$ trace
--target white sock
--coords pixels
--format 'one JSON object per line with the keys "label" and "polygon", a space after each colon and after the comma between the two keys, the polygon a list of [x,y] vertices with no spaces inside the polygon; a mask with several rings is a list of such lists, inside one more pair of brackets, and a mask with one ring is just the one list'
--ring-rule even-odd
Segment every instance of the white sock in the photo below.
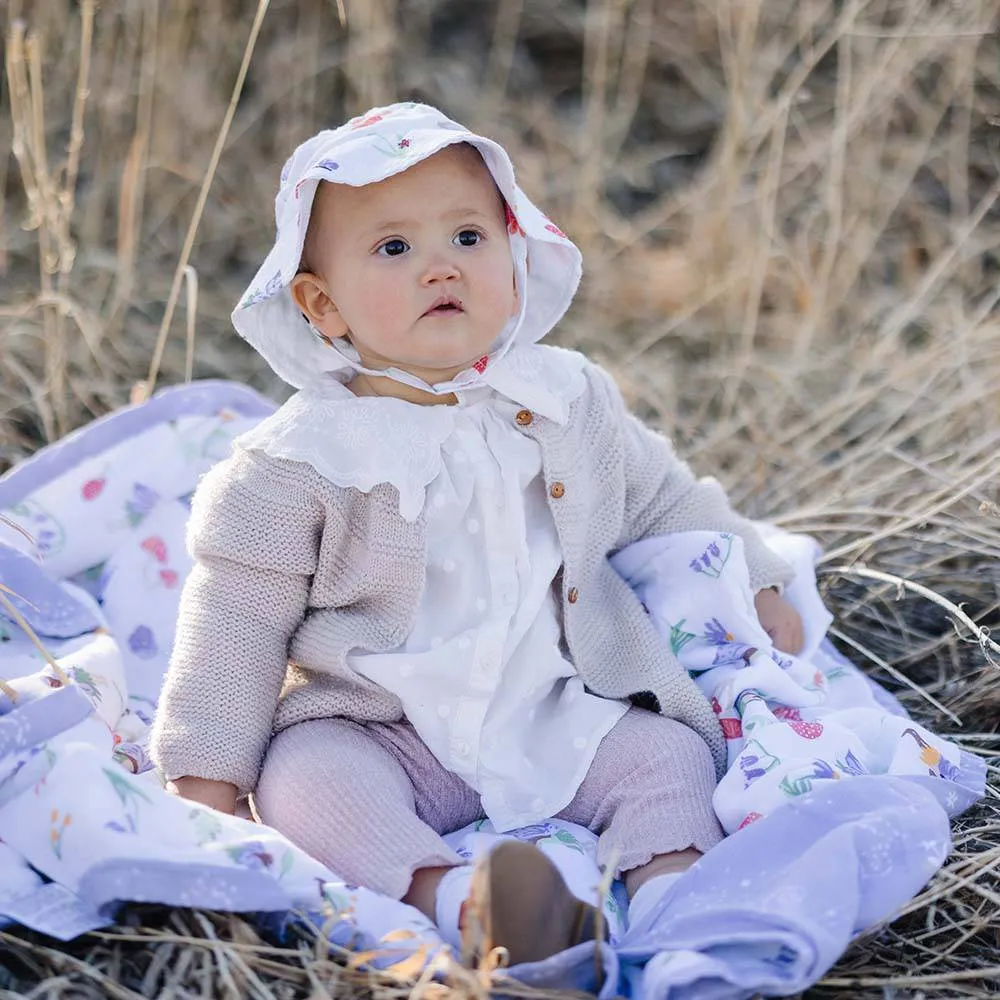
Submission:
{"label": "white sock", "polygon": [[645,917],[663,897],[674,882],[684,873],[680,872],[669,872],[655,876],[640,886],[630,901],[628,909],[628,923],[630,927]]}
{"label": "white sock", "polygon": [[461,907],[469,894],[473,865],[462,865],[452,868],[446,872],[438,886],[435,901],[435,922],[442,940],[458,952],[461,946],[461,936],[459,928],[459,919]]}

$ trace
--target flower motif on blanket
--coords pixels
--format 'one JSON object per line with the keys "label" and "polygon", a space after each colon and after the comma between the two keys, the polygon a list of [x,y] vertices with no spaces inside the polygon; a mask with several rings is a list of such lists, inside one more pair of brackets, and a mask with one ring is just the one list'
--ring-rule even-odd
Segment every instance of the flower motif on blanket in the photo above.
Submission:
{"label": "flower motif on blanket", "polygon": [[691,560],[690,567],[694,572],[716,579],[720,577],[732,553],[733,543],[733,535],[729,533],[720,533],[717,537],[712,539],[699,556]]}
{"label": "flower motif on blanket", "polygon": [[811,596],[811,608],[802,608],[807,647],[796,657],[776,650],[757,617],[741,538],[726,532],[686,532],[643,540],[618,553],[611,561],[636,592],[666,642],[711,703],[727,741],[730,767],[715,792],[714,805],[726,832],[734,832],[825,783],[868,774],[929,775],[958,782],[961,752],[956,746],[883,707],[865,676],[824,638],[829,616],[818,602],[811,558],[796,564],[795,592],[787,595],[793,605],[804,590]]}
{"label": "flower motif on blanket", "polygon": [[139,624],[129,635],[127,641],[130,651],[140,658],[150,658],[157,655],[158,649],[153,631],[148,626]]}
{"label": "flower motif on blanket", "polygon": [[68,813],[62,815],[58,809],[51,809],[50,822],[51,826],[50,835],[50,845],[53,852],[58,859],[62,860],[63,846],[63,837],[72,820],[72,814]]}
{"label": "flower motif on blanket", "polygon": [[109,821],[105,823],[105,827],[120,833],[129,833],[134,835],[137,831],[137,822],[141,802],[150,803],[150,797],[138,786],[128,781],[123,773],[104,767],[102,770],[122,804],[122,818]]}
{"label": "flower motif on blanket", "polygon": [[279,881],[290,871],[294,864],[294,854],[289,850],[282,850],[280,864],[275,865],[275,852],[259,841],[249,840],[226,847],[226,853],[231,860],[240,866],[251,870],[271,872]]}
{"label": "flower motif on blanket", "polygon": [[153,510],[159,500],[160,496],[154,489],[140,482],[133,482],[131,492],[124,505],[127,524],[132,528],[141,523],[146,516]]}

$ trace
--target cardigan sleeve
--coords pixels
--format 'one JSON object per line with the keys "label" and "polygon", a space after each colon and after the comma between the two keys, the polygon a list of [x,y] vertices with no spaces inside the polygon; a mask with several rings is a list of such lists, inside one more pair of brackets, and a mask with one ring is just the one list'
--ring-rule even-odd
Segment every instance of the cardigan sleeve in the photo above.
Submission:
{"label": "cardigan sleeve", "polygon": [[304,618],[323,527],[324,509],[295,472],[296,463],[263,461],[241,450],[205,475],[194,495],[187,542],[195,563],[182,592],[173,651],[154,721],[150,752],[167,779],[192,776],[233,783],[242,794],[254,788],[272,730],[273,719],[286,672],[290,637]]}
{"label": "cardigan sleeve", "polygon": [[753,592],[772,586],[784,586],[794,576],[792,568],[763,542],[751,521],[733,510],[720,483],[712,477],[696,478],[688,465],[678,457],[669,441],[661,434],[649,428],[628,411],[617,385],[606,371],[594,366],[602,378],[613,418],[620,422],[624,455],[625,489],[624,531],[619,547],[652,536],[692,530],[715,530],[732,532],[743,540]]}

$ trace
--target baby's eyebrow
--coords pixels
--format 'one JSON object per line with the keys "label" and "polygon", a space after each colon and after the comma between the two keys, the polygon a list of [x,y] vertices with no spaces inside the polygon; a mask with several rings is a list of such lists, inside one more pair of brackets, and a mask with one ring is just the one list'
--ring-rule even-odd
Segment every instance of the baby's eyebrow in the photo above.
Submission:
{"label": "baby's eyebrow", "polygon": [[398,219],[382,220],[372,225],[369,229],[373,232],[380,232],[386,230],[398,230],[406,228],[413,225],[414,220],[410,219],[396,220]]}
{"label": "baby's eyebrow", "polygon": [[443,214],[447,217],[466,216],[471,216],[475,215],[483,217],[488,217],[486,213],[480,208],[468,207],[464,207],[451,210]]}
{"label": "baby's eyebrow", "polygon": [[[381,220],[370,228],[374,231],[399,230],[418,225],[421,220],[413,218],[406,219],[391,219]],[[442,218],[448,219],[461,217],[477,216],[481,218],[490,217],[481,209],[470,207],[453,208],[442,213]]]}

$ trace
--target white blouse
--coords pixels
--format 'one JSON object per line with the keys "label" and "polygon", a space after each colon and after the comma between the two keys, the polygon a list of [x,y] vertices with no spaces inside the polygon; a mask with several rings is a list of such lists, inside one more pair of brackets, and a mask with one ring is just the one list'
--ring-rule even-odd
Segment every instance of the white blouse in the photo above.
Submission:
{"label": "white blouse", "polygon": [[[428,556],[426,582],[412,631],[401,646],[387,653],[350,653],[349,666],[400,697],[406,717],[439,761],[480,793],[485,813],[500,832],[553,816],[570,803],[592,762],[600,741],[628,709],[626,703],[589,694],[565,653],[553,583],[562,561],[556,529],[546,499],[539,444],[517,431],[515,416],[522,406],[562,423],[584,383],[576,355],[548,347],[520,347],[510,352],[490,375],[488,386],[458,393],[458,406],[420,406],[396,400],[354,397],[344,386],[328,387],[323,407],[303,406],[316,422],[314,446],[321,434],[327,442],[319,471],[343,485],[371,486],[373,462],[391,471],[381,478],[399,487],[403,516],[426,512]],[[301,458],[308,432],[301,423],[296,432],[251,444],[280,457]],[[339,457],[330,455],[331,428],[345,428],[344,416],[351,410],[357,428],[358,403],[363,405],[365,434],[332,434]],[[355,484],[342,481],[344,468],[369,467]]]}

